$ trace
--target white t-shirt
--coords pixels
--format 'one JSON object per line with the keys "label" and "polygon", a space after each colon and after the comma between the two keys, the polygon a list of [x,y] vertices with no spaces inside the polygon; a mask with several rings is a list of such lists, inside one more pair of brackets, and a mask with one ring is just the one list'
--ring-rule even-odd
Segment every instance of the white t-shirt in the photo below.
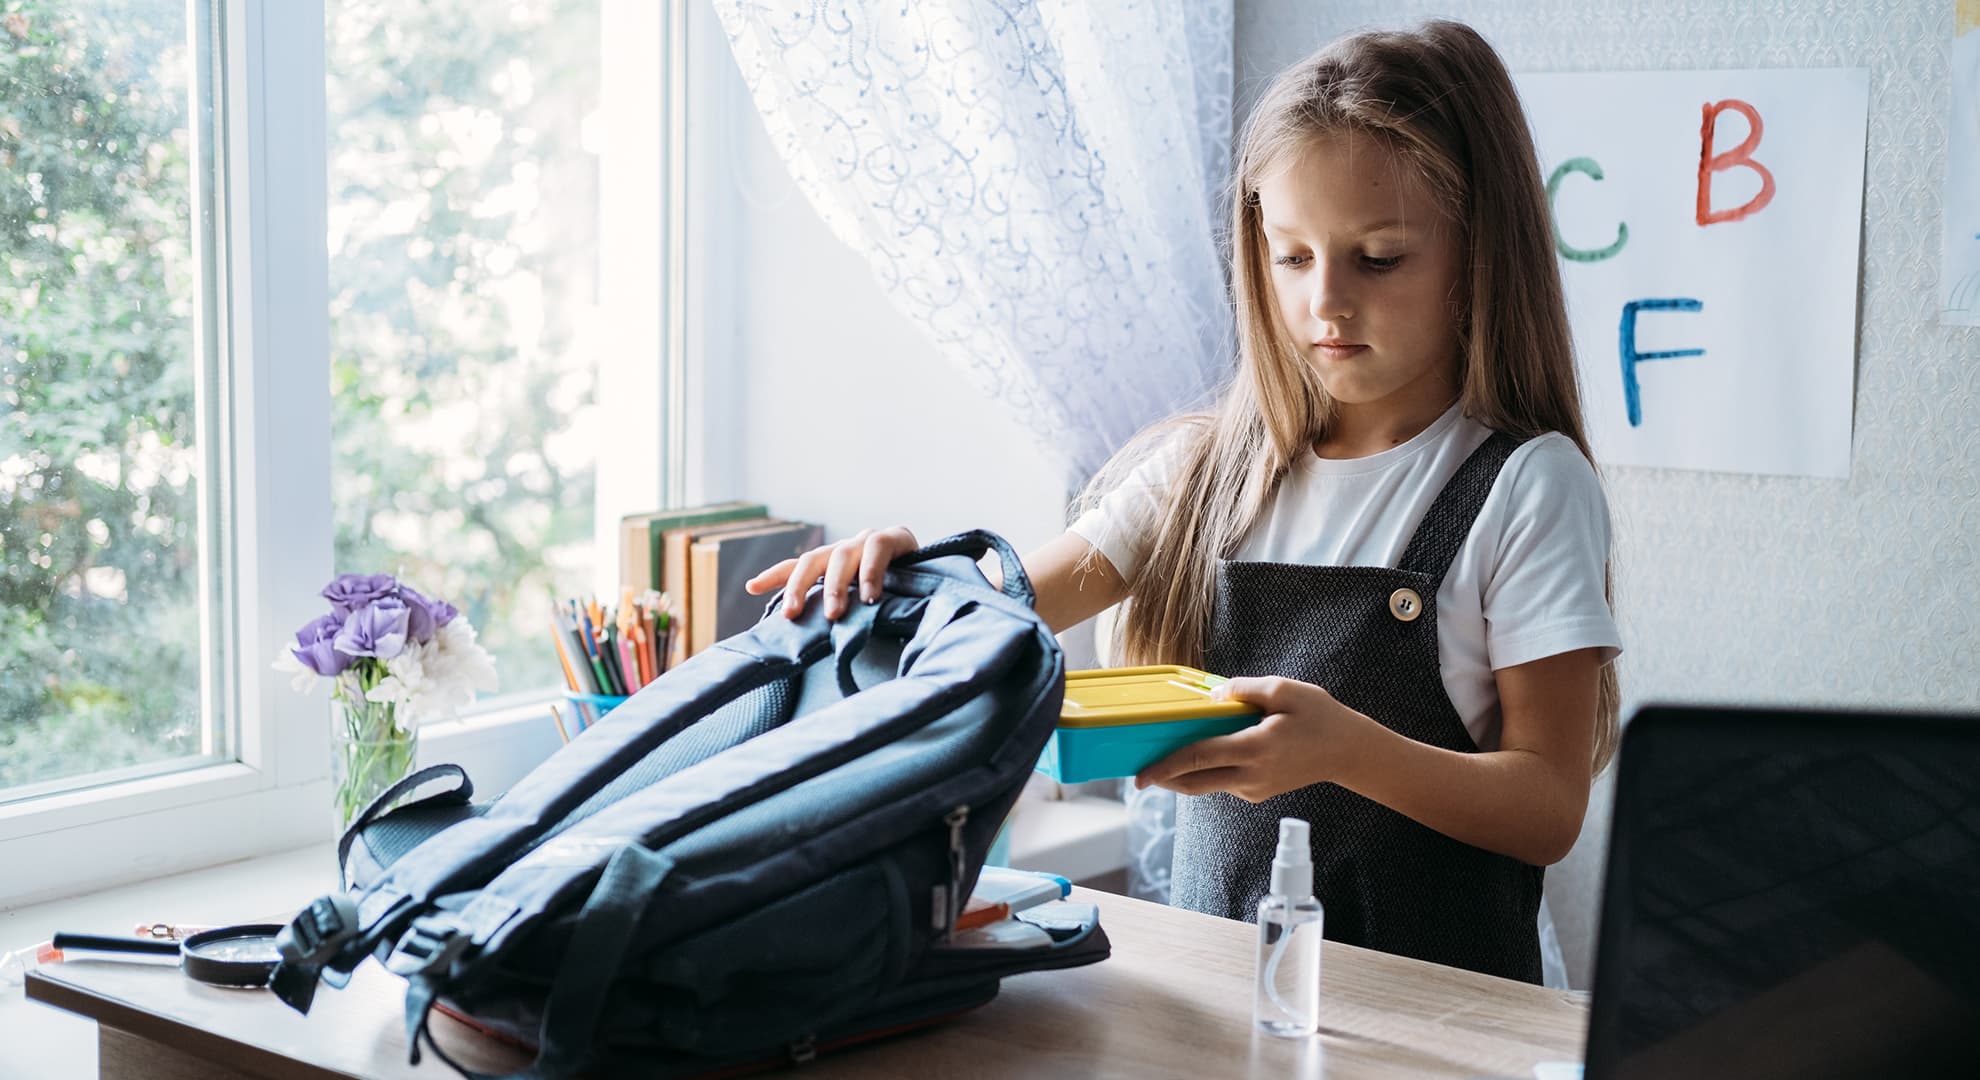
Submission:
{"label": "white t-shirt", "polygon": [[[1551,432],[1523,443],[1507,460],[1437,593],[1437,630],[1441,673],[1448,696],[1481,751],[1498,748],[1501,714],[1493,671],[1578,649],[1600,647],[1609,661],[1621,652],[1620,636],[1604,596],[1604,569],[1611,541],[1606,500],[1592,466],[1568,437]],[[1396,567],[1428,508],[1460,466],[1493,433],[1453,406],[1426,429],[1403,444],[1370,456],[1345,460],[1320,458],[1309,449],[1289,469],[1262,518],[1243,541],[1235,559],[1297,564]],[[1130,582],[1141,562],[1176,456],[1157,452],[1072,526]]]}

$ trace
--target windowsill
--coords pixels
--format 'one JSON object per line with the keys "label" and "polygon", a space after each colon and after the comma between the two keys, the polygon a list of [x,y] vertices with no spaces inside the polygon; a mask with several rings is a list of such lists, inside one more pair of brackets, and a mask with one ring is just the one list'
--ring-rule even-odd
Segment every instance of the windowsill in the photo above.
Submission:
{"label": "windowsill", "polygon": [[[57,929],[121,934],[138,925],[161,921],[209,925],[238,923],[279,916],[338,886],[333,842],[317,844],[0,913],[0,951],[10,951],[48,939]],[[1013,818],[1009,861],[1013,866],[1051,871],[1081,881],[1121,869],[1126,864],[1125,807],[1112,799],[1084,796],[1063,800],[1025,797]],[[37,1032],[36,1037],[0,1040],[0,1076],[29,1076],[63,1080],[96,1076],[95,1024],[61,1011],[26,1001],[20,988],[0,988],[0,1030]],[[477,718],[453,726],[478,733],[492,727],[499,736],[519,737],[518,720],[484,722]],[[440,742],[443,734],[436,725],[432,741]]]}

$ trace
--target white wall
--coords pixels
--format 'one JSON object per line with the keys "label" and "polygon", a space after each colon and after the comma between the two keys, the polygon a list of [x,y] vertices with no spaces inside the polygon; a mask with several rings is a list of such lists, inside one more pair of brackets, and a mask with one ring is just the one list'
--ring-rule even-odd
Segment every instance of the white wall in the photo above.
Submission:
{"label": "white wall", "polygon": [[[1949,86],[1950,4],[1850,2],[1817,5],[1771,0],[1564,4],[1506,0],[1237,0],[1236,45],[1241,110],[1273,72],[1352,28],[1443,16],[1467,20],[1493,42],[1515,72],[1868,66],[1871,89],[1852,475],[1840,481],[1624,468],[1605,469],[1616,530],[1616,600],[1626,653],[1618,663],[1627,706],[1656,700],[1980,710],[1980,625],[1972,598],[1980,582],[1980,486],[1974,464],[1980,452],[1980,331],[1940,326],[1934,312]],[[1548,891],[1575,984],[1585,986],[1611,797],[1604,777],[1575,852],[1549,874]]]}
{"label": "white wall", "polygon": [[775,155],[711,12],[691,4],[690,92],[697,95],[690,122],[689,350],[691,357],[689,502],[742,496],[768,503],[774,514],[823,522],[829,537],[848,535],[862,527],[906,524],[925,542],[972,526],[994,529],[1024,552],[1061,533],[1068,496],[1064,460],[1041,446],[1000,406],[975,390],[887,300],[859,256],[839,243],[817,217]]}

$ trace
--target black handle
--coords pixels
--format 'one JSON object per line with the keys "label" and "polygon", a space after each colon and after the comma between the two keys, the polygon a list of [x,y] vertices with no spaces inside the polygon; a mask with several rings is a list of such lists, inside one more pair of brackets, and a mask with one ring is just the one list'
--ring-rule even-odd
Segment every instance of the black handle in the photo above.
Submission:
{"label": "black handle", "polygon": [[1035,592],[1015,550],[1004,538],[990,531],[978,529],[953,535],[924,546],[895,560],[895,565],[908,565],[960,553],[977,559],[993,549],[1000,556],[1003,572],[1002,593],[1029,606],[1035,606]]}
{"label": "black handle", "polygon": [[441,763],[421,769],[399,780],[371,801],[351,822],[339,839],[337,852],[340,877],[347,870],[349,850],[360,832],[384,813],[386,808],[401,796],[435,778],[448,775],[458,777],[459,783],[456,787],[423,798],[408,806],[444,800],[465,804],[471,800],[474,793],[473,785],[461,765],[450,763]]}
{"label": "black handle", "polygon": [[65,932],[57,932],[52,936],[51,945],[58,950],[81,950],[178,956],[182,950],[179,942],[126,937]]}

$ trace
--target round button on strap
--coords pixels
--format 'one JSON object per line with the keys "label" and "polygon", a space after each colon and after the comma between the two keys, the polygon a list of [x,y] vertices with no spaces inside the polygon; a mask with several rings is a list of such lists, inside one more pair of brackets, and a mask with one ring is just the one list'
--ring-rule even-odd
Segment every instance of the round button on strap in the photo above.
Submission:
{"label": "round button on strap", "polygon": [[1415,620],[1423,611],[1423,601],[1417,592],[1408,588],[1399,588],[1392,593],[1388,600],[1389,610],[1398,620],[1406,622]]}

